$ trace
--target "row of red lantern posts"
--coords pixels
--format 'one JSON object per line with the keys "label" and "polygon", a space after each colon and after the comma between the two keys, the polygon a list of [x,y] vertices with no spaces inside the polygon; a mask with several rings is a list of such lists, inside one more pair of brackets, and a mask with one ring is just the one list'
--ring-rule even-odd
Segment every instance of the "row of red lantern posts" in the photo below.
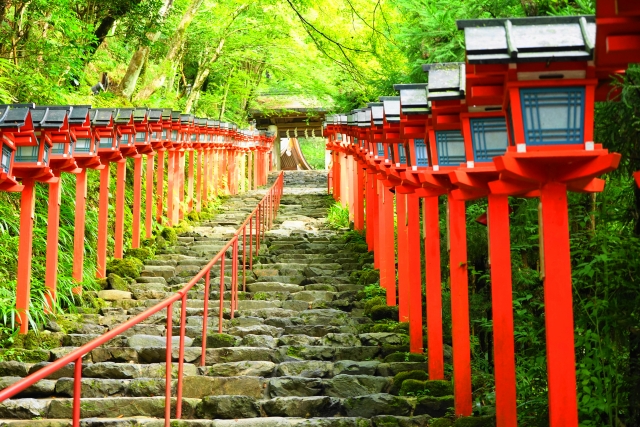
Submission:
{"label": "row of red lantern posts", "polygon": [[[144,220],[145,236],[151,238],[153,222],[162,223],[165,199],[168,226],[176,225],[187,212],[200,210],[210,197],[224,193],[235,194],[246,188],[245,176],[250,190],[266,184],[274,135],[262,131],[238,129],[235,124],[200,118],[167,109],[129,108],[107,108],[93,109],[87,105],[65,106],[36,106],[32,104],[0,105],[0,133],[2,144],[0,191],[21,191],[20,230],[17,281],[17,319],[22,334],[27,332],[31,277],[33,220],[35,205],[35,182],[49,184],[46,268],[45,287],[50,308],[56,298],[60,204],[61,185],[60,178],[62,172],[76,174],[76,184],[73,278],[79,283],[83,280],[85,221],[87,186],[87,169],[100,170],[100,182],[97,250],[97,276],[102,279],[106,275],[109,201],[110,163],[117,164],[115,204],[114,258],[123,258],[126,170],[127,158],[133,158],[134,167],[132,237],[130,248],[140,247],[141,222],[143,158],[146,162],[145,216]],[[168,171],[164,171],[165,153],[168,153]],[[164,196],[165,174],[168,186],[166,200]],[[155,173],[156,191],[152,188]]]}
{"label": "row of red lantern posts", "polygon": [[[540,198],[541,273],[544,289],[550,423],[551,427],[578,427],[567,191],[602,192],[605,182],[597,177],[616,168],[621,158],[593,141],[594,103],[614,96],[613,75],[624,73],[628,62],[640,62],[640,7],[619,0],[615,10],[604,1],[598,2],[598,16],[557,17],[458,21],[458,27],[465,32],[467,62],[425,65],[428,84],[396,84],[399,97],[386,97],[348,114],[327,117],[325,134],[333,162],[330,186],[336,199],[348,204],[355,229],[364,231],[390,305],[398,303],[400,321],[410,322],[410,351],[423,351],[420,245],[420,201],[422,206],[425,267],[428,368],[430,379],[444,379],[439,220],[439,196],[446,196],[451,302],[455,413],[460,416],[472,414],[470,340],[465,201],[487,197],[495,369],[497,426],[517,426],[515,367],[508,195]],[[394,195],[397,226],[397,272],[396,267],[394,227]]]}

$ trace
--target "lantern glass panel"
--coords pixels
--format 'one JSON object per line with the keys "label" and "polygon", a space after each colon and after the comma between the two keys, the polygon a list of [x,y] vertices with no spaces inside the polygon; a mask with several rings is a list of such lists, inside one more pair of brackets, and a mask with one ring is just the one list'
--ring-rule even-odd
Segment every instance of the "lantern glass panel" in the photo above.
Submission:
{"label": "lantern glass panel", "polygon": [[206,142],[207,138],[207,135],[205,134],[200,134],[199,137],[199,141],[202,142]]}
{"label": "lantern glass panel", "polygon": [[173,142],[177,142],[178,140],[178,130],[172,130],[171,133],[171,141]]}
{"label": "lantern glass panel", "polygon": [[18,162],[37,162],[38,158],[39,146],[18,146],[16,150],[15,161]]}
{"label": "lantern glass panel", "polygon": [[507,127],[505,118],[482,118],[480,119],[470,119],[470,123],[473,146],[474,154],[474,160],[477,162],[491,162],[494,157],[501,156],[506,152],[508,144],[508,138]]}
{"label": "lantern glass panel", "polygon": [[342,138],[342,134],[338,133],[340,134],[337,134],[337,139],[338,141],[342,141],[343,137]]}
{"label": "lantern glass panel", "polygon": [[113,146],[113,138],[109,137],[101,137],[99,143],[99,148],[112,148]]}
{"label": "lantern glass panel", "polygon": [[88,153],[90,152],[91,144],[91,139],[89,138],[78,138],[75,145],[75,152],[80,153]]}
{"label": "lantern glass panel", "polygon": [[466,161],[464,143],[464,139],[460,131],[438,131],[436,134],[436,138],[438,157],[438,164],[444,166],[457,166]]}
{"label": "lantern glass panel", "polygon": [[120,144],[124,144],[125,145],[129,144],[129,134],[122,134],[120,138]]}
{"label": "lantern glass panel", "polygon": [[147,134],[146,132],[137,132],[136,134],[135,141],[138,142],[146,142],[146,138]]}
{"label": "lantern glass panel", "polygon": [[395,158],[393,146],[390,144],[388,144],[387,147],[387,154],[388,152],[386,159],[388,159],[390,162],[395,163]]}
{"label": "lantern glass panel", "polygon": [[162,134],[161,139],[164,140],[166,139],[167,135],[167,129],[163,129],[162,132]]}
{"label": "lantern glass panel", "polygon": [[65,154],[64,149],[65,144],[63,143],[53,143],[52,152],[52,154]]}
{"label": "lantern glass panel", "polygon": [[197,134],[193,133],[190,135],[190,139],[192,142],[196,142],[197,138]]}
{"label": "lantern glass panel", "polygon": [[11,161],[11,156],[12,152],[11,148],[5,145],[3,145],[2,150],[2,154],[0,166],[6,174],[7,172],[8,174],[9,170]]}
{"label": "lantern glass panel", "polygon": [[416,157],[416,166],[422,167],[426,167],[429,165],[428,162],[427,147],[424,139],[414,139],[414,145]]}
{"label": "lantern glass panel", "polygon": [[383,157],[384,155],[384,147],[383,143],[378,142],[377,145],[377,154],[379,157]]}
{"label": "lantern glass panel", "polygon": [[399,159],[399,163],[402,164],[407,164],[407,160],[406,151],[404,144],[400,144],[398,145]]}
{"label": "lantern glass panel", "polygon": [[44,147],[43,162],[46,166],[49,162],[50,152],[50,147],[46,145]]}
{"label": "lantern glass panel", "polygon": [[566,88],[520,89],[525,139],[527,145],[583,144],[585,88],[581,87],[568,87]]}

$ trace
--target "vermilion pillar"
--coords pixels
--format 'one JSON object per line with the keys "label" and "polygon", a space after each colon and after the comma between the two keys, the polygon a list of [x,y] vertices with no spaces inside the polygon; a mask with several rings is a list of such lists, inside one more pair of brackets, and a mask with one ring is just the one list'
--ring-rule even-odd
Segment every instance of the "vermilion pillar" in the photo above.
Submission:
{"label": "vermilion pillar", "polygon": [[361,231],[364,230],[364,190],[365,172],[359,162],[354,161],[354,165],[356,170],[356,174],[355,199],[355,219],[354,226],[355,230]]}
{"label": "vermilion pillar", "polygon": [[254,151],[252,150],[248,152],[247,157],[247,172],[248,190],[250,191],[255,188],[253,181],[255,174],[253,170],[253,155]]}
{"label": "vermilion pillar", "polygon": [[423,217],[426,277],[426,311],[428,346],[428,359],[429,379],[434,380],[444,380],[443,342],[441,270],[440,253],[440,233],[438,196],[423,198]]}
{"label": "vermilion pillar", "polygon": [[407,195],[400,193],[396,188],[396,212],[397,234],[397,256],[399,307],[399,322],[408,322],[410,310],[409,305],[410,294],[409,279],[408,275],[409,271],[409,252],[407,230],[407,226],[406,203]]}
{"label": "vermilion pillar", "polygon": [[[80,173],[76,175],[75,217],[74,230],[74,259],[72,276],[77,283],[81,283],[83,279],[84,247],[86,208],[87,186],[87,169],[82,169]],[[108,169],[108,165],[102,167]]]}
{"label": "vermilion pillar", "polygon": [[459,416],[468,416],[472,414],[472,398],[471,375],[468,288],[466,226],[465,202],[456,200],[449,194],[447,198],[449,218],[448,217],[449,231],[450,273],[451,302],[452,310],[452,331],[453,355],[455,412]]}
{"label": "vermilion pillar", "polygon": [[376,205],[374,213],[375,217],[374,228],[374,268],[381,269],[380,263],[382,248],[382,244],[381,242],[383,238],[381,231],[380,233],[383,211],[382,184],[376,177],[375,173],[371,173],[370,176],[372,180],[373,192],[374,201]]}
{"label": "vermilion pillar", "polygon": [[341,200],[341,169],[342,168],[341,163],[341,157],[340,152],[334,151],[334,160],[333,167],[334,175],[333,173],[334,181],[334,199],[337,201]]}
{"label": "vermilion pillar", "polygon": [[146,175],[145,182],[146,200],[145,204],[146,208],[145,221],[145,235],[148,240],[152,237],[153,219],[153,187],[154,165],[154,159],[155,155],[149,153],[146,157]]}
{"label": "vermilion pillar", "polygon": [[365,177],[366,216],[365,218],[366,228],[366,239],[369,251],[373,251],[374,247],[375,210],[377,206],[377,201],[375,195],[375,176],[366,169],[363,174]]}
{"label": "vermilion pillar", "polygon": [[28,330],[28,312],[30,300],[30,283],[31,277],[32,255],[33,226],[35,203],[35,181],[30,179],[25,179],[21,182],[24,188],[21,194],[20,230],[18,254],[17,277],[16,308],[17,309],[16,320],[20,326],[19,330],[20,334],[26,334]]}
{"label": "vermilion pillar", "polygon": [[212,153],[212,162],[211,166],[213,174],[213,184],[212,186],[213,194],[216,198],[218,195],[219,182],[220,162],[220,154],[218,149],[214,149],[216,150]]}
{"label": "vermilion pillar", "polygon": [[178,154],[178,190],[179,194],[178,201],[178,220],[176,223],[184,219],[184,209],[185,187],[185,165],[186,155],[185,151],[179,149]]}
{"label": "vermilion pillar", "polygon": [[106,278],[106,264],[107,246],[108,224],[109,196],[110,170],[108,162],[100,172],[100,187],[99,202],[98,225],[97,250],[97,278]]}
{"label": "vermilion pillar", "polygon": [[574,332],[572,298],[571,268],[566,185],[558,183],[551,182],[543,185],[541,192],[542,219],[541,230],[544,258],[544,293],[549,399],[550,425],[554,427],[565,426],[578,426],[575,363]]}
{"label": "vermilion pillar", "polygon": [[157,164],[156,187],[156,220],[158,224],[162,224],[162,216],[164,208],[163,206],[164,196],[164,179],[165,149],[158,150]]}
{"label": "vermilion pillar", "polygon": [[511,267],[510,246],[509,209],[508,196],[488,195],[488,212],[489,248],[491,268],[492,313],[493,321],[496,401],[497,427],[517,427],[515,362]]}
{"label": "vermilion pillar", "polygon": [[203,190],[203,185],[206,180],[203,180],[202,160],[203,156],[203,150],[201,149],[196,151],[196,211],[200,212],[202,208]]}
{"label": "vermilion pillar", "polygon": [[175,165],[175,161],[176,153],[175,149],[169,149],[168,153],[167,176],[167,215],[169,226],[175,225],[174,220],[174,209],[175,171],[174,167]]}
{"label": "vermilion pillar", "polygon": [[47,243],[46,262],[45,285],[47,290],[46,299],[49,309],[52,309],[57,297],[57,281],[58,259],[59,228],[60,210],[60,194],[61,190],[60,175],[60,171],[53,171],[55,179],[49,185],[48,211],[47,226]]}
{"label": "vermilion pillar", "polygon": [[423,340],[422,319],[423,315],[422,304],[421,277],[420,223],[419,212],[419,197],[413,193],[407,195],[407,215],[408,219],[407,230],[408,261],[409,293],[410,351],[413,353],[423,353]]}
{"label": "vermilion pillar", "polygon": [[114,258],[123,258],[123,244],[124,222],[125,193],[126,177],[126,157],[116,162],[117,167],[116,182],[116,211],[115,213]]}
{"label": "vermilion pillar", "polygon": [[194,206],[194,158],[195,150],[189,150],[188,169],[188,204],[187,211],[190,212],[193,210]]}
{"label": "vermilion pillar", "polygon": [[142,155],[139,154],[133,157],[134,161],[134,174],[133,195],[134,197],[132,209],[132,237],[131,248],[140,248],[141,209],[142,199]]}
{"label": "vermilion pillar", "polygon": [[394,196],[390,189],[382,185],[382,211],[380,217],[381,254],[380,265],[380,280],[381,284],[386,290],[386,301],[389,306],[396,306],[396,280],[395,257],[395,238],[394,215]]}

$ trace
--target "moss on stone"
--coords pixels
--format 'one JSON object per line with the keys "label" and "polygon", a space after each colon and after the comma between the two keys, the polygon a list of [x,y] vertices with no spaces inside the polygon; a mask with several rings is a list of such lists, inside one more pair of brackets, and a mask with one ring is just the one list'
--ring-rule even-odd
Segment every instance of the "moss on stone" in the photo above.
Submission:
{"label": "moss on stone", "polygon": [[375,321],[384,320],[388,319],[389,320],[398,321],[399,316],[398,307],[396,306],[379,305],[374,307],[370,309],[370,315],[371,319]]}
{"label": "moss on stone", "polygon": [[429,425],[429,427],[451,427],[453,424],[452,420],[451,420],[447,418],[440,418],[438,419],[433,419]]}
{"label": "moss on stone", "polygon": [[379,280],[379,270],[370,270],[357,270],[352,272],[349,279],[351,283],[363,285],[368,285],[377,283]]}
{"label": "moss on stone", "polygon": [[60,333],[53,333],[49,331],[44,331],[40,332],[32,330],[29,330],[27,334],[23,335],[15,335],[13,338],[12,348],[17,348],[31,350],[59,348],[62,344],[62,338],[64,334]]}
{"label": "moss on stone", "polygon": [[383,296],[379,296],[372,298],[364,302],[364,313],[366,314],[370,314],[371,310],[375,307],[380,306],[386,306],[386,298]]}
{"label": "moss on stone", "polygon": [[160,237],[162,237],[166,242],[166,243],[170,245],[174,245],[177,241],[177,235],[176,230],[170,227],[165,227],[160,233]]}
{"label": "moss on stone", "polygon": [[148,247],[143,247],[139,248],[135,248],[129,249],[125,252],[125,258],[136,258],[140,260],[140,261],[144,261],[153,257],[153,251]]}
{"label": "moss on stone", "polygon": [[453,394],[453,386],[450,381],[442,380],[429,380],[425,382],[425,387],[428,391],[429,395],[437,397],[449,396]]}
{"label": "moss on stone", "polygon": [[200,221],[200,216],[198,212],[194,210],[193,210],[187,214],[187,218],[189,221],[196,222]]}
{"label": "moss on stone", "polygon": [[15,361],[27,363],[36,363],[49,361],[50,354],[47,350],[38,349],[10,348],[12,349],[5,349],[0,351],[0,361]]}
{"label": "moss on stone", "polygon": [[235,346],[236,342],[236,338],[231,335],[223,333],[217,333],[213,334],[209,334],[207,337],[207,348],[216,348],[231,347]]}
{"label": "moss on stone", "polygon": [[128,291],[128,282],[118,275],[114,273],[110,273],[107,277],[108,287],[111,289],[124,291]]}
{"label": "moss on stone", "polygon": [[399,391],[399,395],[404,396],[414,396],[421,395],[425,394],[426,386],[426,381],[422,381],[413,379],[407,379],[403,381]]}
{"label": "moss on stone", "polygon": [[401,389],[403,382],[409,379],[424,381],[428,380],[428,375],[425,371],[421,370],[412,370],[398,373],[394,376],[393,383],[391,388],[390,393],[397,395]]}
{"label": "moss on stone", "polygon": [[483,416],[481,417],[467,417],[461,418],[455,421],[453,425],[455,427],[496,427],[496,421],[495,416]]}
{"label": "moss on stone", "polygon": [[125,277],[129,277],[134,279],[139,277],[141,272],[143,268],[143,262],[136,258],[127,258],[125,259],[113,259],[108,261],[106,271],[107,275],[113,273],[123,278]]}

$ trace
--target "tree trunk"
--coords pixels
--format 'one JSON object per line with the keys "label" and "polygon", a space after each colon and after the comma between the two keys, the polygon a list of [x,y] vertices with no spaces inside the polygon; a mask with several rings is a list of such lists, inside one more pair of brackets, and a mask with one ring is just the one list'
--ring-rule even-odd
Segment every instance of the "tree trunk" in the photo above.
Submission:
{"label": "tree trunk", "polygon": [[169,49],[163,61],[159,74],[145,87],[139,92],[135,99],[140,100],[148,99],[155,91],[162,87],[167,77],[167,70],[171,69],[172,64],[178,57],[182,48],[186,31],[204,0],[193,0],[181,20],[172,38]]}
{"label": "tree trunk", "polygon": [[108,16],[101,20],[99,25],[96,29],[94,33],[96,40],[89,44],[87,57],[91,57],[103,42],[106,37],[114,24],[116,20],[115,17]]}
{"label": "tree trunk", "polygon": [[[189,113],[195,101],[199,95],[199,93],[210,72],[211,67],[220,57],[226,40],[223,37],[219,42],[215,52],[212,56],[203,60],[201,65],[199,68],[186,104],[186,112]],[[208,57],[208,52],[204,54]]]}
{"label": "tree trunk", "polygon": [[[127,99],[131,99],[140,75],[148,57],[150,50],[150,46],[140,46],[131,59],[127,70],[120,84],[120,89]],[[164,0],[164,2],[158,13],[160,20],[164,18],[173,4],[173,0]],[[157,41],[161,34],[159,30],[158,32],[151,34],[147,34],[149,41],[153,43]]]}
{"label": "tree trunk", "polygon": [[230,86],[230,81],[233,74],[235,70],[235,67],[232,67],[229,73],[226,84],[223,98],[220,111],[219,120],[222,120],[223,117],[225,112],[227,99]]}
{"label": "tree trunk", "polygon": [[122,92],[127,99],[131,99],[141,72],[143,68],[150,50],[149,46],[142,46],[136,51],[131,59],[126,72],[120,84],[120,88]]}

